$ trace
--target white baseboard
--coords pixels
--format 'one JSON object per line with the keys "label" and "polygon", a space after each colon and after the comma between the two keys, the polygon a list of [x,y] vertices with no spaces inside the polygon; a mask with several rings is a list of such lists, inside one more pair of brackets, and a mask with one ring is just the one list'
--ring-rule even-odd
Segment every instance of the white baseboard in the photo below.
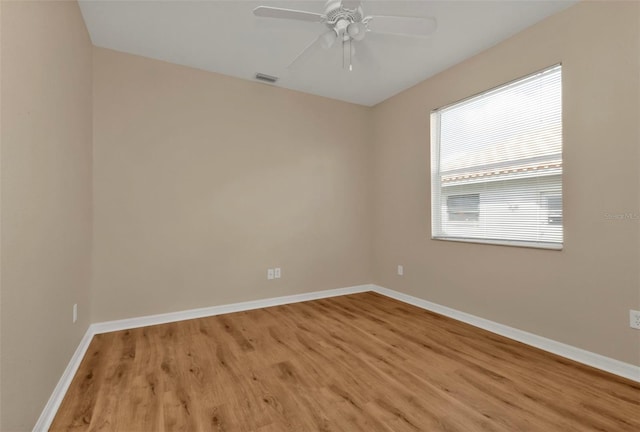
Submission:
{"label": "white baseboard", "polygon": [[245,302],[128,319],[96,323],[90,325],[53,392],[34,428],[33,432],[44,432],[48,430],[94,335],[102,333],[204,317],[319,299],[371,291],[472,325],[563,357],[636,381],[640,383],[640,367],[626,363],[514,328],[399,292],[375,285],[360,285],[356,286]]}
{"label": "white baseboard", "polygon": [[94,335],[107,332],[136,328],[146,326],[204,317],[281,305],[363,292],[371,291],[371,285],[361,285],[350,287],[305,293],[218,306],[155,315],[112,321],[96,323],[90,325],[43,410],[32,432],[47,432],[80,364]]}
{"label": "white baseboard", "polygon": [[372,291],[421,308],[455,319],[526,344],[601,370],[635,381],[640,383],[640,367],[613,359],[608,357],[527,332],[466,313],[393,290],[378,286],[372,285]]}
{"label": "white baseboard", "polygon": [[210,307],[168,313],[92,324],[94,334],[116,331],[185,320],[212,316],[255,309],[326,298],[370,291],[372,285],[361,285],[342,288],[264,299]]}
{"label": "white baseboard", "polygon": [[33,429],[34,432],[43,432],[48,431],[60,405],[70,385],[94,335],[90,326],[89,326],[62,375]]}

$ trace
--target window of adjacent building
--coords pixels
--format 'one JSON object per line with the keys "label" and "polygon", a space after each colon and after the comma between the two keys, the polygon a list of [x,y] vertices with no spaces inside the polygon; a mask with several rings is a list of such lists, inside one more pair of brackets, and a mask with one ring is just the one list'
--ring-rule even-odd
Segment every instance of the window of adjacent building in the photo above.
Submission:
{"label": "window of adjacent building", "polygon": [[554,192],[550,192],[543,195],[544,200],[543,204],[546,210],[547,223],[550,225],[558,225],[562,226],[562,222],[563,218],[562,213],[562,197],[561,193]]}
{"label": "window of adjacent building", "polygon": [[528,246],[555,249],[561,249],[563,244],[562,173],[562,74],[561,64],[434,111],[431,115],[432,169],[432,237],[436,239]]}
{"label": "window of adjacent building", "polygon": [[465,194],[463,195],[452,195],[447,197],[447,204],[448,222],[477,222],[479,219],[479,194]]}

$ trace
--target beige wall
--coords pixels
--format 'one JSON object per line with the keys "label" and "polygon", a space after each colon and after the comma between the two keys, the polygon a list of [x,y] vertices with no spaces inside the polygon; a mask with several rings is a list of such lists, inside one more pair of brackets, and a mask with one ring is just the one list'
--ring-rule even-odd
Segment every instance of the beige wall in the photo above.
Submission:
{"label": "beige wall", "polygon": [[[1,28],[2,35],[1,130],[2,259],[1,272],[2,294],[1,317],[2,379],[1,386],[2,432],[30,431],[89,324],[89,304],[91,233],[92,47],[77,4],[73,2],[46,2],[3,2]],[[72,306],[79,303],[79,321],[72,325]]]}
{"label": "beige wall", "polygon": [[[605,213],[640,213],[639,163],[639,21],[639,3],[585,2],[530,28],[512,38],[378,105],[374,110],[374,281],[378,284],[466,312],[640,366],[640,332],[629,328],[629,308],[640,309],[639,245],[640,220],[605,220]],[[554,251],[448,242],[430,240],[429,111],[559,62],[563,62],[565,250]],[[395,276],[396,264],[405,264],[405,277]]]}
{"label": "beige wall", "polygon": [[[93,321],[110,320],[369,283],[371,250],[369,109],[349,104],[104,49],[94,49],[94,240]],[[266,281],[267,267],[282,267],[282,279]]]}

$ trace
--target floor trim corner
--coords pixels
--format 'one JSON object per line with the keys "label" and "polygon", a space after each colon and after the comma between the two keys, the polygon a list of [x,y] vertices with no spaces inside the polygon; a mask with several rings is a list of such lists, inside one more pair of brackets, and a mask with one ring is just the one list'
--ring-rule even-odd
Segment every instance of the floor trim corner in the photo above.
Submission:
{"label": "floor trim corner", "polygon": [[275,306],[371,291],[373,285],[366,284],[342,288],[325,290],[237,303],[140,317],[91,324],[88,328],[51,395],[33,429],[34,432],[46,432],[50,427],[78,368],[85,354],[94,335],[103,333],[185,320]]}
{"label": "floor trim corner", "polygon": [[52,393],[33,429],[34,432],[44,432],[48,431],[62,402],[67,391],[76,373],[94,335],[91,324],[85,333]]}

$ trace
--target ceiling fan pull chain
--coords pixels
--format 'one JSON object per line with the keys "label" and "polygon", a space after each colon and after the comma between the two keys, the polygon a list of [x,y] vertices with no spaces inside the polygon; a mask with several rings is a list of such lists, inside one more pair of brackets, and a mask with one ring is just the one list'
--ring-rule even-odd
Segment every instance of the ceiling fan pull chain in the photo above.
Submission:
{"label": "ceiling fan pull chain", "polygon": [[352,65],[352,39],[349,39],[349,70],[350,72],[353,70]]}

